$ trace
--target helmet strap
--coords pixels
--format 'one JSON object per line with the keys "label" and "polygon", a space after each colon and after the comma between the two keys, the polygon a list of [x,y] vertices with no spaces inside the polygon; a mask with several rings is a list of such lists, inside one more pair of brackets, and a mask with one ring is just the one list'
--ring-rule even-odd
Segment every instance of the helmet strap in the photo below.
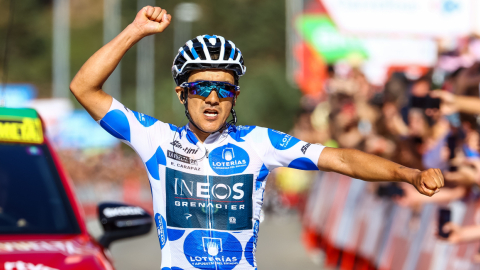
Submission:
{"label": "helmet strap", "polygon": [[235,110],[234,111],[233,106],[232,104],[231,112],[233,119],[228,122],[227,122],[218,129],[216,131],[210,132],[205,131],[198,126],[193,120],[189,112],[188,107],[188,91],[184,90],[182,94],[183,103],[185,108],[185,114],[190,123],[196,128],[201,131],[208,134],[212,134],[217,132],[225,128],[228,128],[229,125],[236,125],[237,121],[237,118]]}

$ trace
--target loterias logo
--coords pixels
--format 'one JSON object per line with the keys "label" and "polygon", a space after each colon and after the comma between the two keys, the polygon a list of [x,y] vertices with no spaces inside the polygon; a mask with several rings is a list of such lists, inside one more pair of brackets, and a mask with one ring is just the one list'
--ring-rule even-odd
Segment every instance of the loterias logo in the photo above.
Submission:
{"label": "loterias logo", "polygon": [[161,248],[162,250],[165,245],[167,241],[167,232],[166,223],[163,217],[158,213],[156,213],[155,216],[155,220],[157,228],[157,233],[159,240]]}
{"label": "loterias logo", "polygon": [[243,253],[242,246],[238,240],[230,233],[214,231],[197,230],[190,233],[186,238],[184,242],[184,252],[187,259],[192,266],[203,269],[220,269],[229,270],[235,268],[240,262]]}
{"label": "loterias logo", "polygon": [[268,135],[273,147],[279,150],[286,150],[290,148],[299,142],[300,140],[288,134],[276,130],[268,129]]}
{"label": "loterias logo", "polygon": [[247,152],[241,148],[233,144],[228,144],[217,148],[212,151],[209,156],[209,161],[210,165],[214,172],[220,175],[227,175],[236,174],[244,172],[247,167],[249,163],[249,156]]}
{"label": "loterias logo", "polygon": [[166,175],[167,217],[167,225],[172,227],[187,228],[200,228],[224,230],[244,230],[252,228],[252,202],[253,174],[243,175],[238,175],[226,177],[220,176],[212,176],[208,177],[201,175],[195,175],[167,168]]}

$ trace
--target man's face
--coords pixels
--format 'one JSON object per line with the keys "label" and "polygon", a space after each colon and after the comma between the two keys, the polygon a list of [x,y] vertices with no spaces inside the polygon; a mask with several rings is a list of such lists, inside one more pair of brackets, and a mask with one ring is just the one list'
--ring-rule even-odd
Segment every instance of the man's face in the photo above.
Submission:
{"label": "man's face", "polygon": [[[188,95],[188,107],[191,117],[195,123],[197,125],[203,130],[207,132],[215,132],[224,125],[229,115],[234,102],[234,98],[219,98],[216,91],[212,91],[208,97],[204,97],[195,95]],[[215,81],[226,82],[232,84],[236,83],[232,72],[220,70],[203,70],[201,71],[195,71],[190,74],[188,82],[205,81]],[[183,90],[180,86],[175,89],[180,100],[180,95]],[[239,95],[239,91],[237,91],[237,96]]]}

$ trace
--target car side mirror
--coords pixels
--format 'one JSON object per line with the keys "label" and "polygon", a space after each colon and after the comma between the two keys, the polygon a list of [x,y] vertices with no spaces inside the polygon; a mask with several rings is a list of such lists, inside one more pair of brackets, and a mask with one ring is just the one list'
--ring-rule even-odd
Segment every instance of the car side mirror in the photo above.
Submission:
{"label": "car side mirror", "polygon": [[112,242],[120,239],[148,234],[151,229],[153,217],[142,208],[137,206],[133,206],[121,203],[107,202],[109,203],[100,203],[98,206],[98,210],[99,220],[103,227],[104,233],[100,238],[99,242],[103,247],[108,248]]}

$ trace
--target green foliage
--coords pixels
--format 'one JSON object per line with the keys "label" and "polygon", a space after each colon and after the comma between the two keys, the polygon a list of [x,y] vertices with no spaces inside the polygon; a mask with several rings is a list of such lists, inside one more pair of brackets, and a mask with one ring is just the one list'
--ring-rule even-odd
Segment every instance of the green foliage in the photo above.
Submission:
{"label": "green foliage", "polygon": [[[298,90],[290,87],[285,79],[285,3],[280,0],[201,0],[195,1],[202,7],[203,15],[200,21],[193,24],[192,37],[204,34],[214,34],[221,35],[233,41],[242,50],[247,68],[247,74],[240,80],[241,94],[236,107],[240,124],[267,126],[286,131],[292,126],[294,115],[298,109],[300,94]],[[15,2],[15,19],[10,43],[9,82],[31,82],[39,87],[42,97],[50,96],[52,69],[51,58],[52,36],[52,8],[50,0],[23,0]],[[74,76],[81,66],[102,44],[102,27],[103,1],[93,0],[71,0],[72,11],[71,34],[71,75]],[[180,125],[186,123],[182,107],[178,102],[174,102],[174,85],[170,71],[173,59],[173,27],[169,27],[165,32],[155,37],[156,105],[155,116],[163,121]],[[122,102],[135,110],[136,64],[136,46],[126,54],[122,62]],[[137,1],[122,0],[122,26],[124,27],[132,21],[137,11]],[[171,15],[179,0],[157,0],[157,5],[167,9]],[[0,19],[0,48],[3,48],[6,29],[6,20]],[[5,0],[0,0],[0,17],[4,15],[9,3]]]}

